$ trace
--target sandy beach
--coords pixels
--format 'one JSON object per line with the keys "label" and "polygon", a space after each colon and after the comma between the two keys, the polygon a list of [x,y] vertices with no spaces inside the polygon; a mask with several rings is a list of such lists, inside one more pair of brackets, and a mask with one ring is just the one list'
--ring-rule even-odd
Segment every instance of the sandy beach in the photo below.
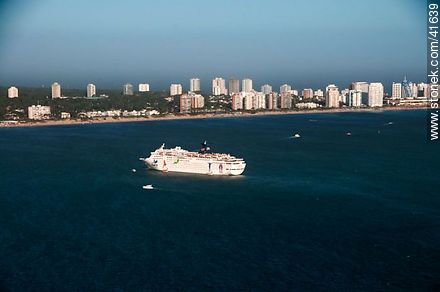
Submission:
{"label": "sandy beach", "polygon": [[214,113],[190,115],[174,115],[143,117],[123,117],[113,118],[111,117],[86,120],[75,119],[55,120],[50,120],[26,122],[11,123],[7,121],[0,122],[0,127],[24,127],[47,126],[74,125],[81,125],[103,123],[116,123],[139,122],[170,120],[201,119],[236,117],[262,116],[279,115],[306,114],[344,113],[353,112],[375,112],[388,111],[405,110],[426,109],[426,107],[414,107],[394,107],[372,108],[362,108],[358,109],[350,108],[326,109],[300,110],[292,111],[294,110],[284,111],[264,111],[252,113],[248,112],[218,113],[219,114]]}

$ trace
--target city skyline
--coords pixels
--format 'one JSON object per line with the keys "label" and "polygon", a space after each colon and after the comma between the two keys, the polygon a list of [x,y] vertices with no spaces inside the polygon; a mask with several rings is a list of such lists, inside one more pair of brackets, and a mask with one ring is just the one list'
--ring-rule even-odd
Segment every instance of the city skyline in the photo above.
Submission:
{"label": "city skyline", "polygon": [[[37,86],[48,84],[48,80],[57,80],[70,88],[80,87],[90,81],[106,88],[116,88],[128,81],[137,84],[146,80],[156,88],[166,88],[170,82],[185,84],[195,75],[202,80],[202,90],[207,91],[210,85],[205,81],[221,75],[227,80],[238,77],[252,79],[255,84],[271,84],[275,87],[286,82],[297,88],[322,88],[331,83],[347,84],[353,80],[381,81],[385,84],[400,80],[405,72],[411,80],[423,80],[425,71],[425,31],[423,18],[424,6],[418,1],[388,1],[384,3],[378,0],[353,3],[349,1],[317,1],[318,10],[307,5],[307,1],[255,1],[251,7],[247,1],[227,2],[217,6],[201,1],[162,3],[144,3],[140,1],[127,1],[123,3],[113,3],[77,1],[62,1],[46,0],[25,5],[23,1],[7,2],[0,7],[0,14],[6,22],[0,31],[3,41],[0,47],[0,79],[3,85]],[[83,23],[77,23],[76,16],[86,10],[90,12]],[[130,9],[128,15],[120,14],[124,7]],[[228,21],[215,21],[215,17],[226,17]],[[242,21],[242,12],[247,12],[246,23]],[[345,13],[348,8],[358,13]]]}
{"label": "city skyline", "polygon": [[[265,92],[264,88],[268,86],[273,92],[280,92],[294,90],[298,91],[311,90],[321,90],[330,85],[336,85],[346,89],[350,88],[354,84],[361,84],[367,87],[372,83],[379,83],[383,84],[383,90],[384,94],[394,95],[395,86],[399,83],[401,87],[406,82],[412,86],[416,86],[421,83],[425,84],[424,80],[408,80],[406,75],[389,83],[377,79],[371,80],[352,80],[345,84],[341,84],[334,82],[330,82],[321,87],[308,86],[300,87],[295,86],[291,82],[277,84],[264,82],[260,84],[258,83],[254,86],[254,80],[249,78],[237,79],[229,79],[216,75],[217,76],[204,82],[200,78],[194,77],[180,83],[170,81],[162,88],[154,87],[150,90],[154,92],[175,91],[175,86],[179,86],[178,92],[201,92],[207,94],[220,95],[213,92],[215,82],[220,81],[224,83],[223,86],[226,91],[222,94],[231,95],[234,91],[230,92],[231,86],[238,89],[235,93],[243,91],[260,91]],[[122,92],[126,92],[125,87],[128,85],[132,87],[133,92],[149,92],[151,83],[130,83],[120,84],[114,87],[97,86],[102,90],[113,90],[122,88]],[[54,84],[61,85],[60,78],[50,84],[44,84],[40,86],[28,86],[16,83],[6,84],[0,84],[0,87],[23,88],[52,88]],[[79,86],[70,87],[63,84],[63,88],[70,89],[77,89],[86,88],[85,91],[90,86],[94,86],[94,94],[96,94],[96,84],[88,82]],[[251,90],[243,88],[243,83],[250,83]],[[137,86],[138,90],[133,89],[133,84]],[[365,89],[358,88],[362,91]]]}

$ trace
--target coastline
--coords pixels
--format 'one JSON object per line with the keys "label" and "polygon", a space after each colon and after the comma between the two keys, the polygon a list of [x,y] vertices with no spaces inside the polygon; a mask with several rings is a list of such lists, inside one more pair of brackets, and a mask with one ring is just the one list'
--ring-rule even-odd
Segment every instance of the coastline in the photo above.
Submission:
{"label": "coastline", "polygon": [[153,117],[124,117],[114,118],[110,117],[106,118],[101,118],[89,120],[70,119],[62,120],[52,120],[36,121],[12,124],[6,123],[0,123],[0,128],[34,127],[45,126],[77,125],[112,123],[146,122],[151,121],[177,120],[200,119],[222,118],[235,117],[265,116],[278,115],[316,114],[335,113],[369,112],[395,111],[406,110],[416,110],[427,109],[427,106],[413,106],[411,107],[393,107],[371,108],[350,108],[320,109],[289,111],[264,111],[251,113],[251,112],[212,113],[192,115],[176,115],[174,114],[165,116]]}

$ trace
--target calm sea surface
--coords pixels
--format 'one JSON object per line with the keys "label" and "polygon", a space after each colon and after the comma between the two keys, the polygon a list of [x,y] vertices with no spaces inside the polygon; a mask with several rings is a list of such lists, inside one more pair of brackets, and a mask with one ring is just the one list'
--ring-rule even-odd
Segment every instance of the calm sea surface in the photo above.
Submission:
{"label": "calm sea surface", "polygon": [[[203,290],[329,291],[440,290],[440,237],[439,146],[425,141],[425,111],[401,111],[395,112],[320,114],[83,125],[0,129],[0,290],[23,291],[97,290],[114,291],[168,290],[173,291]],[[169,146],[179,145],[194,151],[203,140],[208,140],[215,151],[230,153],[244,158],[248,164],[244,176],[225,178],[147,171],[138,158],[146,156],[164,142]],[[141,189],[144,184],[153,184],[158,189],[150,191]],[[300,139],[289,138],[296,132],[302,134]]]}

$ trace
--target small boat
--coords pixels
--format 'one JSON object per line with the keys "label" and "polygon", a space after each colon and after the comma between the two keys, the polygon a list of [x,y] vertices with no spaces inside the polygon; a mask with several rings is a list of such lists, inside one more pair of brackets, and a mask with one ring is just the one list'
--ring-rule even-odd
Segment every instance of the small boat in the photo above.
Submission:
{"label": "small boat", "polygon": [[353,134],[350,132],[346,132],[347,137],[348,136],[351,136]]}
{"label": "small boat", "polygon": [[132,169],[132,172],[135,173],[136,171],[136,169]]}
{"label": "small boat", "polygon": [[395,124],[391,121],[386,124],[391,125]]}
{"label": "small boat", "polygon": [[300,138],[300,134],[299,133],[295,133],[293,136],[293,138]]}
{"label": "small boat", "polygon": [[145,185],[144,184],[143,189],[150,190],[154,189],[153,185],[149,184],[150,185]]}

